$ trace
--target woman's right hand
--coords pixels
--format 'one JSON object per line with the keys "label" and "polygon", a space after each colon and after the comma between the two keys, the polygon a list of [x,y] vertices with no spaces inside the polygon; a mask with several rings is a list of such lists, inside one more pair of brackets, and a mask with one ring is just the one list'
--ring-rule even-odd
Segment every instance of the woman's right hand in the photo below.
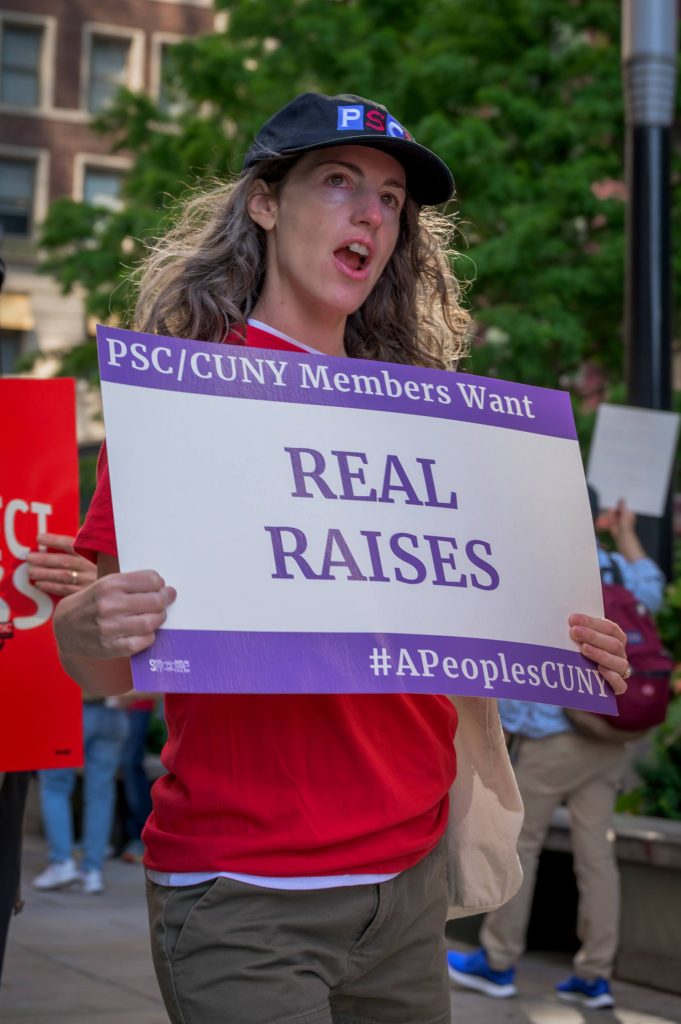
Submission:
{"label": "woman's right hand", "polygon": [[159,574],[151,569],[133,572],[111,573],[102,576],[89,586],[61,600],[54,614],[54,628],[61,655],[67,659],[72,657],[105,660],[131,656],[149,647],[154,641],[156,632],[166,619],[168,606],[175,600],[176,591],[167,585]]}

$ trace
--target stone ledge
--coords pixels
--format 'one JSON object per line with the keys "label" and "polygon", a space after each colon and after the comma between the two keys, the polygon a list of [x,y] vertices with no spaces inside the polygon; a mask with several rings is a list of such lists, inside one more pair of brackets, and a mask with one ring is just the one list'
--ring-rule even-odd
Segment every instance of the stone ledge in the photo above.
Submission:
{"label": "stone ledge", "polygon": [[[617,859],[620,864],[641,864],[681,871],[681,821],[625,814],[614,814],[612,821],[612,830],[615,838]],[[543,848],[556,852],[571,853],[569,811],[564,807],[560,807],[553,814],[550,828]]]}

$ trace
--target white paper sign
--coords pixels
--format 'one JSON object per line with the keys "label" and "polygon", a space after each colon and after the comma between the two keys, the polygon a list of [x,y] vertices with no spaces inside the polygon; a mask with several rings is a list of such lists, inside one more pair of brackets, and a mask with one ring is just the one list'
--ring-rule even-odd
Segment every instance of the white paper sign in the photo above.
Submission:
{"label": "white paper sign", "polygon": [[581,657],[568,635],[568,615],[575,611],[602,615],[600,580],[585,482],[567,394],[415,367],[161,338],[101,328],[99,348],[116,529],[122,569],[156,568],[179,593],[153,648],[132,660],[136,688],[209,692],[446,692],[509,697],[612,711],[615,701],[592,664]]}
{"label": "white paper sign", "polygon": [[598,494],[601,509],[613,508],[622,497],[636,514],[661,517],[664,513],[677,444],[680,416],[675,413],[602,403],[598,408],[597,419],[588,462],[587,478]]}

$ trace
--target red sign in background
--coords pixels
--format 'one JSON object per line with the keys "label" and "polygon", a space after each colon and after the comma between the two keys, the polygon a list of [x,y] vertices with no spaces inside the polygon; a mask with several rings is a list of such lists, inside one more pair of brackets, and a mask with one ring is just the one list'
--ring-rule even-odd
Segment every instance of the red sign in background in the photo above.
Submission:
{"label": "red sign in background", "polygon": [[83,764],[81,690],[61,669],[51,624],[56,599],[37,590],[28,579],[26,559],[29,550],[35,550],[38,531],[74,535],[78,525],[78,471],[75,423],[75,384],[69,379],[45,380],[1,379],[0,388],[0,645],[0,772],[74,766]]}

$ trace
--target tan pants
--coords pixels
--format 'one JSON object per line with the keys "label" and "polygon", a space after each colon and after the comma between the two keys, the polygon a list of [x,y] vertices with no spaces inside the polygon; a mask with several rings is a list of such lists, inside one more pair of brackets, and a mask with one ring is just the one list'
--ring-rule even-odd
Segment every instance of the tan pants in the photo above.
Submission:
{"label": "tan pants", "polygon": [[420,862],[384,883],[312,890],[270,890],[223,877],[188,887],[163,887],[148,880],[147,887],[154,964],[166,1008],[173,1024],[389,1024],[450,1024],[450,999],[444,933],[448,891],[446,861],[447,848],[444,840]]}
{"label": "tan pants", "polygon": [[485,919],[481,933],[481,941],[493,969],[504,970],[512,966],[523,953],[535,882],[537,864],[553,810],[564,800],[569,807],[574,865],[579,893],[577,932],[581,945],[574,961],[575,973],[587,979],[611,975],[618,942],[620,900],[618,871],[609,829],[618,785],[627,757],[627,746],[598,741],[570,731],[539,739],[519,738],[515,771],[525,808],[525,818],[517,847],[524,875],[523,885],[513,899]]}

